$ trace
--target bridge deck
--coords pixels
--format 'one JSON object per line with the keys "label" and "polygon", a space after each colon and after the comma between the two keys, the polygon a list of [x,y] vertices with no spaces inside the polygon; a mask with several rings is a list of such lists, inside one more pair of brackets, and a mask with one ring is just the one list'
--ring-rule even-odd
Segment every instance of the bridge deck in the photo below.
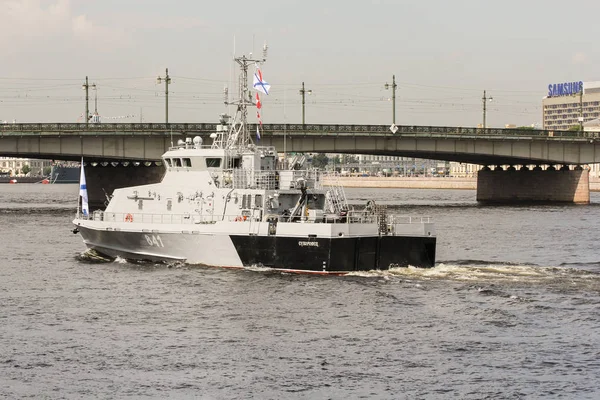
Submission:
{"label": "bridge deck", "polygon": [[[285,132],[289,134],[322,135],[366,134],[397,136],[402,135],[441,135],[482,137],[487,136],[512,138],[516,137],[553,139],[564,138],[576,139],[584,137],[584,132],[578,131],[558,131],[523,129],[486,128],[488,129],[465,127],[422,126],[406,126],[398,125],[395,133],[391,133],[389,125],[304,124],[263,124],[261,134],[280,135]],[[0,135],[49,135],[53,134],[67,135],[71,134],[84,135],[89,134],[94,135],[99,133],[108,134],[157,134],[161,135],[173,133],[182,134],[209,134],[215,131],[216,123],[113,123],[91,124],[87,125],[83,123],[25,123],[23,124],[0,124]],[[256,132],[256,124],[248,124],[249,132]]]}
{"label": "bridge deck", "polygon": [[[600,163],[600,140],[595,136],[584,136],[584,133],[598,135],[591,132],[518,129],[485,129],[454,127],[401,126],[393,134],[387,125],[362,125],[264,124],[260,144],[274,146],[280,151],[307,153],[333,153],[366,154],[409,157],[489,165],[578,164]],[[41,123],[37,124],[0,124],[0,156],[25,157],[47,159],[77,160],[82,157],[93,160],[125,160],[134,161],[159,160],[172,143],[189,136],[201,136],[209,143],[209,135],[216,130],[216,123],[156,124],[150,123],[81,124],[77,123]],[[249,124],[248,128],[251,133],[256,130],[256,124]]]}

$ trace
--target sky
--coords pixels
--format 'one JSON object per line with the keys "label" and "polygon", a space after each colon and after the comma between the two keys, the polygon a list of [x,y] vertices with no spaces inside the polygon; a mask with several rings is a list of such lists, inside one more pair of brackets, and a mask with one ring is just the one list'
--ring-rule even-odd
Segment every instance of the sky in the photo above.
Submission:
{"label": "sky", "polygon": [[[474,0],[351,0],[311,0],[213,1],[179,0],[0,0],[3,15],[0,27],[0,120],[23,122],[81,122],[85,107],[85,76],[97,91],[90,90],[90,110],[94,110],[94,95],[104,122],[165,122],[165,86],[155,81],[169,69],[169,122],[216,122],[220,113],[227,112],[222,91],[227,85],[231,94],[237,93],[233,56],[252,53],[261,57],[263,42],[269,45],[267,60],[261,67],[264,78],[271,86],[270,94],[261,98],[263,123],[301,123],[302,114],[300,85],[313,92],[305,98],[306,123],[355,124],[392,124],[392,90],[384,86],[396,78],[396,125],[475,126],[482,122],[482,91],[493,99],[487,102],[487,125],[492,126],[541,124],[541,103],[549,84],[576,81],[600,81],[600,52],[596,51],[600,1],[519,0],[488,1]],[[256,122],[252,111],[248,122]]]}

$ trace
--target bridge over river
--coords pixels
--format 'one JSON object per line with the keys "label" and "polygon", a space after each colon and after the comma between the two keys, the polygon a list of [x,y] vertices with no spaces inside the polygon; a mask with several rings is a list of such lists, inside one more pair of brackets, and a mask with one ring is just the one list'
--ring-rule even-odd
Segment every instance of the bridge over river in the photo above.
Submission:
{"label": "bridge over river", "polygon": [[[473,163],[492,167],[480,172],[478,179],[478,201],[550,201],[589,202],[588,174],[583,165],[600,162],[600,139],[575,131],[562,131],[416,126],[398,126],[394,134],[387,125],[358,125],[264,124],[259,145],[274,145],[279,152],[317,152],[386,155]],[[103,161],[157,161],[172,144],[185,137],[201,136],[206,144],[211,142],[209,135],[215,131],[217,123],[129,124],[124,123],[108,124],[41,123],[37,124],[0,124],[0,155],[48,159]],[[144,181],[155,181],[160,178],[162,167],[151,174],[146,171]],[[527,166],[550,165],[547,171]],[[121,186],[134,183],[130,180],[116,183]],[[256,125],[249,124],[249,132],[256,132]],[[107,178],[105,187],[114,188]]]}

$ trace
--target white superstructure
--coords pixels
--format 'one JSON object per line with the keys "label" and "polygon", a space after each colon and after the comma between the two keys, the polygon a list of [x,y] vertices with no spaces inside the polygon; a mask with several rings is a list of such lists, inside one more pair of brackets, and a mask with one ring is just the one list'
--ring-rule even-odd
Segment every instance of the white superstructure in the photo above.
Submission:
{"label": "white superstructure", "polygon": [[280,169],[275,147],[257,146],[252,141],[246,125],[247,107],[255,105],[248,94],[247,75],[248,66],[262,61],[241,57],[235,59],[241,68],[240,99],[233,103],[237,108],[235,119],[223,115],[210,144],[203,144],[200,137],[187,138],[171,148],[161,157],[166,170],[161,183],[129,187],[115,190],[105,210],[94,210],[89,217],[78,215],[74,222],[88,247],[106,255],[149,260],[178,260],[190,263],[227,267],[262,265],[279,269],[327,273],[334,273],[409,265],[431,267],[435,257],[435,233],[433,224],[428,218],[392,216],[372,202],[357,210],[348,207],[342,186],[323,187],[317,170],[303,169],[303,163],[293,163],[293,169]]}

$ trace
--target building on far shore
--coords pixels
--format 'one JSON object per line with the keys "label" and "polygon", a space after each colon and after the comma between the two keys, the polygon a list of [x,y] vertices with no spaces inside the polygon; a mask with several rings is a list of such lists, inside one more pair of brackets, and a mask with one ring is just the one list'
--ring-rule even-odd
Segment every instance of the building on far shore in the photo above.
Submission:
{"label": "building on far shore", "polygon": [[22,168],[27,164],[30,168],[29,175],[34,176],[39,176],[43,175],[44,168],[52,166],[50,160],[43,160],[26,158],[22,158],[0,157],[0,172],[4,174],[19,175],[21,174]]}
{"label": "building on far shore", "polygon": [[542,99],[543,119],[543,129],[550,130],[568,130],[573,127],[594,119],[600,118],[600,81],[590,82],[586,82],[576,81],[549,85],[547,95]]}
{"label": "building on far shore", "polygon": [[[600,136],[600,81],[585,82],[577,81],[548,85],[547,95],[542,99],[542,128],[546,130],[568,130],[582,125],[584,132],[592,132]],[[484,166],[454,162],[450,162],[450,175],[467,177],[474,176]],[[590,164],[590,177],[600,177],[600,164]],[[517,125],[509,124],[505,128],[517,128]]]}
{"label": "building on far shore", "polygon": [[591,133],[591,136],[600,136],[600,118],[599,118],[592,120],[588,121],[583,124],[584,132],[587,134]]}

